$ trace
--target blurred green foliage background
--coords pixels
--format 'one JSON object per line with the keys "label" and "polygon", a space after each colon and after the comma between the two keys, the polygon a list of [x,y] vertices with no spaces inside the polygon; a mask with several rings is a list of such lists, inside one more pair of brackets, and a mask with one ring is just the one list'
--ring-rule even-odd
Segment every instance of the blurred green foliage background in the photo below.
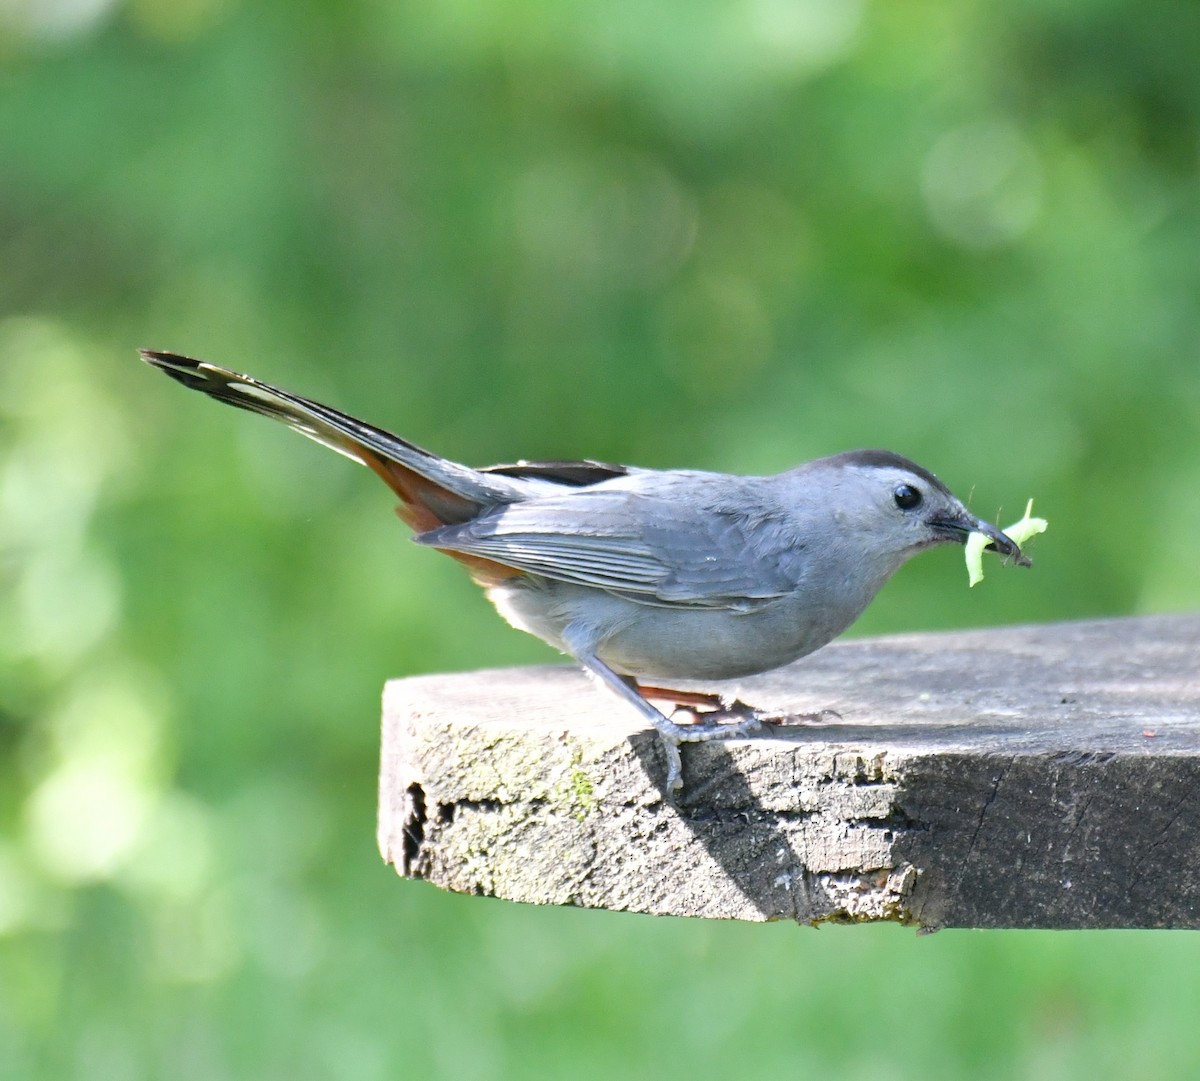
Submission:
{"label": "blurred green foliage background", "polygon": [[960,553],[941,550],[905,568],[853,633],[1196,608],[1200,508],[1200,200],[1200,7],[1174,3],[797,0],[323,2],[319,0],[0,0],[0,1077],[144,1079],[767,1077],[1173,1078],[1200,1073],[1200,940],[1172,933],[984,933],[711,924],[507,905],[397,881],[374,851],[378,694],[388,676],[550,659],[542,644],[506,629],[454,564],[408,545],[376,478],[282,429],[190,396],[136,362],[136,346],[169,348],[217,361],[324,399],[469,463],[566,456],[759,472],[855,446],[889,446],[933,468],[987,517],[1016,518],[1030,494],[1052,523],[1031,573],[999,572],[968,594]]}

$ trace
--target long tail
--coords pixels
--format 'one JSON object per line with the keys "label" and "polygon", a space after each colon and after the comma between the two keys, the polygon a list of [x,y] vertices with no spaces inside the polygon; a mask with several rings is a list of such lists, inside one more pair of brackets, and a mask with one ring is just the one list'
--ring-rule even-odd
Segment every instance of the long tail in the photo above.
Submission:
{"label": "long tail", "polygon": [[497,474],[488,475],[440,457],[395,435],[329,407],[221,367],[172,353],[140,350],[141,358],[182,384],[228,404],[278,420],[302,434],[365,465],[381,477],[403,502],[396,512],[412,528],[419,532],[471,519],[488,507],[520,499],[519,483]]}

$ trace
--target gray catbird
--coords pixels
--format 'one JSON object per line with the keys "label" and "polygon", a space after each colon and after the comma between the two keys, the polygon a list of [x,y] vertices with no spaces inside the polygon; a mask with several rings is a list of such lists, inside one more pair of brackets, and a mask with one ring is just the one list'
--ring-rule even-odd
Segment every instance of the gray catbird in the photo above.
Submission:
{"label": "gray catbird", "polygon": [[891,451],[861,450],[820,458],[774,476],[739,476],[689,470],[658,471],[586,461],[527,462],[476,469],[457,464],[339,411],[220,367],[174,354],[143,350],[142,358],[181,383],[222,401],[275,419],[373,469],[402,501],[396,512],[415,532],[414,541],[443,551],[463,564],[507,621],[570,655],[639,712],[661,735],[667,756],[669,790],[682,786],[679,744],[757,732],[762,722],[751,711],[738,722],[678,724],[660,712],[642,695],[685,703],[697,696],[649,687],[645,681],[728,679],[766,671],[813,652],[846,629],[903,562],[924,549],[980,532],[991,538],[989,548],[1028,566],[1017,544],[995,527],[974,517],[932,473]]}

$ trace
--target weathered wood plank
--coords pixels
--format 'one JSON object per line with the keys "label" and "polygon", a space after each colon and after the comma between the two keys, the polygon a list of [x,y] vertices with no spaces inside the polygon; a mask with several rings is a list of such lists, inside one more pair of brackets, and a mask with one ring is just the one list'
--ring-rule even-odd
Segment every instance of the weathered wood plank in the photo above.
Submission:
{"label": "weathered wood plank", "polygon": [[400,873],[451,889],[538,903],[571,904],[655,913],[760,920],[897,920],[929,927],[1200,927],[1200,615],[1074,623],[840,642],[780,671],[732,686],[743,700],[796,717],[834,709],[838,714],[777,727],[771,737],[684,746],[684,792],[674,800],[664,796],[662,749],[626,708],[567,666],[411,678],[390,683],[385,694],[379,817],[379,848]]}

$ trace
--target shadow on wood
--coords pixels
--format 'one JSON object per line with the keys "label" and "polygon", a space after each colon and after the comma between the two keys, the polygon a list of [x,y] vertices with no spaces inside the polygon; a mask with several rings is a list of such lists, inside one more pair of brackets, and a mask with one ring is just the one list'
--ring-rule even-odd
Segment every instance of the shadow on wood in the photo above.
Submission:
{"label": "shadow on wood", "polygon": [[626,709],[569,666],[500,670],[392,681],[385,692],[379,816],[380,851],[402,874],[450,889],[523,901],[744,920],[894,920],[929,927],[1200,927],[1200,615],[1116,620],[839,642],[785,669],[723,687],[756,706],[798,717],[836,709],[818,722],[777,725],[769,737],[684,745],[684,791],[673,800],[662,789],[665,766],[658,740]]}

